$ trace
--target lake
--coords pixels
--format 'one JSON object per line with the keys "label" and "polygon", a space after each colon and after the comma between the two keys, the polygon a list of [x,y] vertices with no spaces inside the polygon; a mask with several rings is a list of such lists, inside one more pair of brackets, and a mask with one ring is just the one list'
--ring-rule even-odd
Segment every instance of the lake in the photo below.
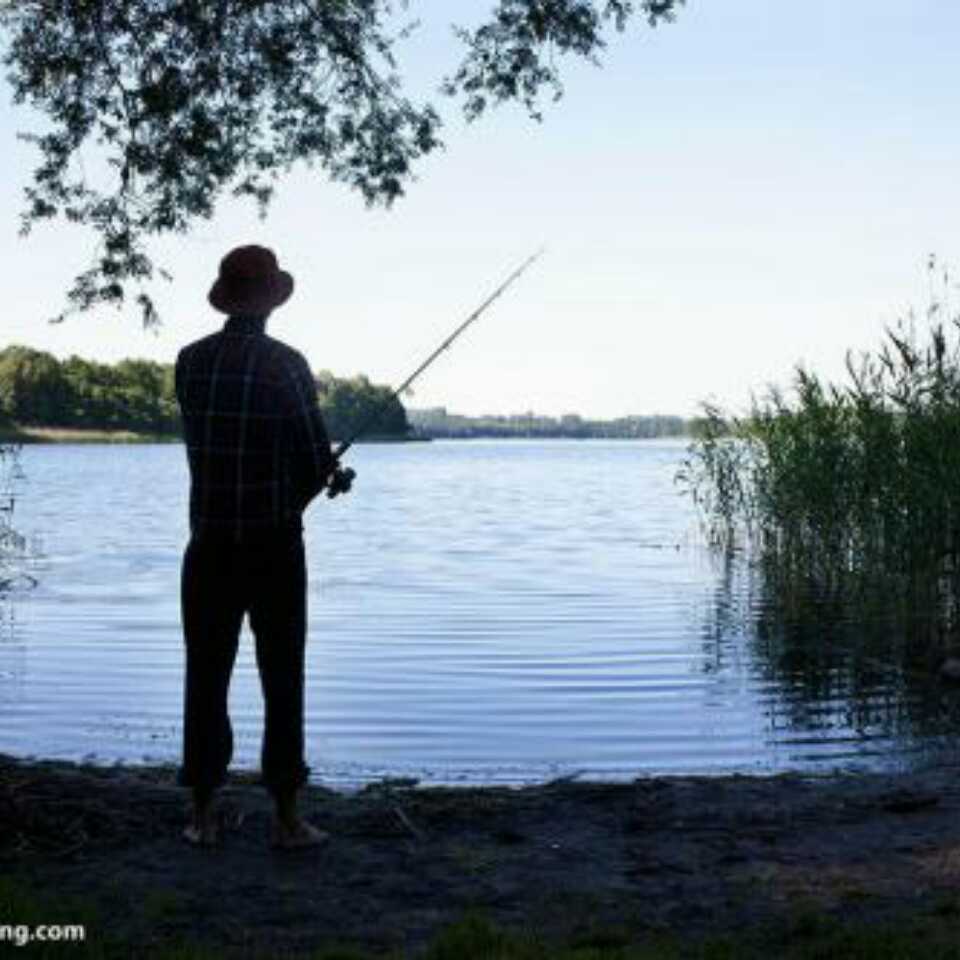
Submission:
{"label": "lake", "polygon": [[[345,788],[388,776],[410,776],[434,783],[517,784],[570,775],[591,779],[627,779],[644,774],[893,768],[935,763],[955,754],[956,696],[929,684],[909,685],[892,666],[854,657],[849,642],[864,626],[842,624],[826,650],[821,634],[792,642],[789,626],[771,620],[770,607],[745,564],[719,562],[701,543],[692,506],[673,485],[685,447],[681,441],[540,441],[508,440],[359,446],[348,457],[359,474],[352,494],[334,501],[316,500],[307,513],[310,625],[307,659],[307,759],[316,781]],[[180,445],[62,445],[25,447],[15,521],[35,552],[28,566],[38,585],[0,595],[0,752],[100,762],[178,762],[180,752],[183,654],[179,618],[179,568],[187,531],[187,468]],[[236,768],[256,768],[262,710],[250,635],[245,627],[231,689]]]}

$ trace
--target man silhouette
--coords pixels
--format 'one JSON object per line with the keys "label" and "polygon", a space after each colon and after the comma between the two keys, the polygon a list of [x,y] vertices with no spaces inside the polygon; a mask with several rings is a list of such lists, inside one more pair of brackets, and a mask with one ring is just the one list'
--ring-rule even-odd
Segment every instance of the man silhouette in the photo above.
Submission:
{"label": "man silhouette", "polygon": [[309,776],[303,749],[304,654],[306,634],[306,573],[302,518],[303,508],[326,486],[330,497],[349,489],[349,478],[338,468],[318,406],[315,382],[306,360],[297,350],[265,334],[266,319],[293,293],[293,276],[279,268],[273,251],[257,246],[242,246],[226,254],[207,298],[212,306],[229,317],[221,330],[182,348],[175,367],[176,393],[181,412],[190,474],[190,538],[182,561],[181,602],[186,655],[183,750],[179,782],[193,789],[193,816],[183,835],[190,842],[207,846],[217,842],[218,824],[212,803],[217,789],[225,780],[234,745],[226,699],[243,617],[249,614],[265,706],[261,762],[262,779],[274,798],[273,844],[282,847],[311,846],[327,837],[297,814],[297,793]]}

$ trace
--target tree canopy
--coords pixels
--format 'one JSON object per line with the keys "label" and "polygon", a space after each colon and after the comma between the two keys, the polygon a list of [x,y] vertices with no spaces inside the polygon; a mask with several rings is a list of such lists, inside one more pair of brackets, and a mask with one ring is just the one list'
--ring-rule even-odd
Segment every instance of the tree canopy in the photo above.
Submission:
{"label": "tree canopy", "polygon": [[320,406],[330,437],[340,441],[350,440],[358,430],[368,430],[367,436],[406,437],[410,431],[405,407],[389,386],[373,384],[364,374],[348,379],[338,379],[327,371],[322,371],[316,376]]}
{"label": "tree canopy", "polygon": [[[141,359],[126,359],[110,365],[73,356],[61,361],[49,353],[20,345],[11,345],[0,351],[0,426],[7,424],[29,427],[63,427],[108,430],[125,430],[160,436],[180,435],[181,421],[176,399],[174,366]],[[332,439],[346,440],[362,429],[374,436],[404,438],[411,432],[404,407],[389,387],[372,383],[365,375],[341,380],[325,370],[316,376],[319,405]]]}
{"label": "tree canopy", "polygon": [[178,433],[180,424],[175,395],[172,366],[145,360],[124,360],[112,365],[87,360],[74,355],[61,362],[51,354],[20,345],[11,345],[0,351],[0,420],[24,426],[63,427],[134,431],[159,435]]}
{"label": "tree canopy", "polygon": [[[169,276],[153,263],[148,248],[150,237],[185,231],[199,218],[210,218],[224,193],[250,198],[266,211],[277,177],[299,161],[320,166],[328,177],[358,191],[367,203],[389,205],[403,193],[419,160],[442,145],[440,116],[432,103],[414,103],[404,94],[395,47],[413,26],[397,19],[411,4],[389,0],[6,0],[0,7],[0,25],[5,35],[4,60],[16,102],[32,105],[50,121],[46,132],[22,134],[39,152],[22,217],[23,233],[41,221],[58,217],[93,228],[100,241],[89,268],[77,276],[67,295],[69,311],[125,302],[133,286],[145,325],[159,319],[148,286],[154,275]],[[556,99],[563,93],[560,61],[565,53],[597,63],[610,35],[638,19],[652,25],[671,19],[684,0],[497,0],[488,18],[477,27],[454,29],[464,55],[453,75],[437,79],[440,94],[458,99],[468,120],[478,119],[492,106],[516,100],[537,120],[544,95]],[[91,145],[105,159],[105,174],[87,177],[77,159]]]}

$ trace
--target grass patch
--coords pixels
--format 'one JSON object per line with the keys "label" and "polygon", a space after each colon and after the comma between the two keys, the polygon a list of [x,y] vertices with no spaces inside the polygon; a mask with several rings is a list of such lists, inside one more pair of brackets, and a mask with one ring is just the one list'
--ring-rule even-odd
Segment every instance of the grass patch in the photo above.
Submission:
{"label": "grass patch", "polygon": [[[849,924],[818,912],[812,907],[799,907],[793,918],[775,927],[698,938],[659,933],[641,939],[626,928],[595,928],[559,945],[534,930],[503,930],[481,914],[472,912],[437,934],[423,949],[415,953],[402,952],[372,953],[351,945],[332,945],[304,953],[287,953],[266,947],[249,950],[179,942],[131,944],[110,936],[96,910],[82,900],[46,896],[9,877],[0,879],[0,928],[9,924],[17,930],[52,924],[84,924],[87,938],[82,942],[44,944],[35,942],[24,948],[21,955],[44,958],[69,956],[91,960],[117,960],[134,955],[152,960],[211,960],[225,956],[261,960],[412,960],[631,960],[765,960],[772,955],[789,960],[819,960],[836,957],[861,960],[943,960],[960,957],[960,920],[955,909],[943,910],[935,904],[929,910],[879,925]],[[176,898],[170,891],[160,891],[144,909],[155,916],[165,914]],[[13,953],[13,939],[0,944],[1,954]]]}
{"label": "grass patch", "polygon": [[0,427],[0,442],[22,444],[63,443],[161,443],[180,442],[179,435],[146,433],[126,430],[60,427],[41,427],[9,425]]}

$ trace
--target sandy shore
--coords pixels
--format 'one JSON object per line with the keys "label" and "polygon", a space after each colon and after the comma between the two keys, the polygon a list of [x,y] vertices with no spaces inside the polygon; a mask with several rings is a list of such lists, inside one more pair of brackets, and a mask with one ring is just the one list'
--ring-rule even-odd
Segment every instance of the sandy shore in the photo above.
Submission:
{"label": "sandy shore", "polygon": [[619,786],[560,782],[533,788],[441,789],[386,782],[349,795],[312,787],[305,794],[304,812],[333,837],[321,851],[281,854],[268,848],[269,803],[264,791],[247,777],[222,791],[223,844],[213,851],[190,848],[180,836],[188,801],[170,769],[98,768],[0,758],[0,857],[5,871],[55,896],[79,896],[94,903],[110,935],[142,945],[189,939],[236,950],[252,946],[306,948],[336,942],[414,950],[442,928],[474,908],[504,927],[532,925],[559,941],[598,930],[613,931],[626,942],[668,930],[691,936],[786,920],[807,908],[852,917],[889,919],[901,910],[940,910],[956,902],[960,883],[960,768],[905,775],[650,778]]}

